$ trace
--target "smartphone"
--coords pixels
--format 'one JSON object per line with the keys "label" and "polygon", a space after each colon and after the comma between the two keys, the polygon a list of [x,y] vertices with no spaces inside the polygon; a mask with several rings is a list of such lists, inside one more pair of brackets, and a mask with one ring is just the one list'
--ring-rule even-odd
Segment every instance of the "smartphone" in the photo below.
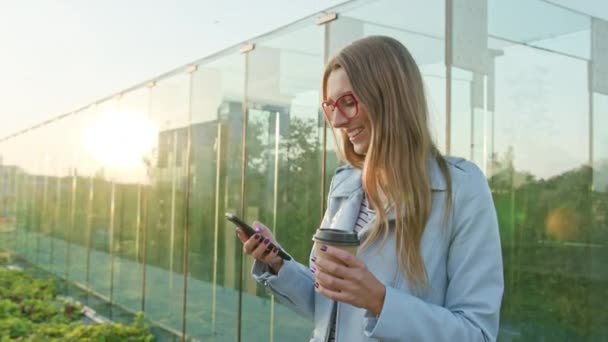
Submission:
{"label": "smartphone", "polygon": [[[253,228],[234,214],[230,213],[225,213],[226,218],[237,226],[245,233],[248,238],[252,236],[257,233]],[[291,258],[285,251],[271,243],[266,250],[269,251],[275,247],[279,248],[278,256],[286,260],[291,260]]]}

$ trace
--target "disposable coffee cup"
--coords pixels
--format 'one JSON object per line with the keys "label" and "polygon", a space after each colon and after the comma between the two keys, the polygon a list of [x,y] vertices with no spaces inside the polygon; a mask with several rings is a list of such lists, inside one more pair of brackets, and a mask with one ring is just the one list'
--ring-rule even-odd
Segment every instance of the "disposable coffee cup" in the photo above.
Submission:
{"label": "disposable coffee cup", "polygon": [[[333,248],[337,248],[352,254],[355,255],[360,244],[358,237],[356,233],[341,230],[325,228],[318,229],[313,237],[315,256],[317,260],[322,259],[330,260],[344,265],[344,263],[321,250],[321,246],[330,246]],[[320,284],[327,288],[334,291],[341,291],[341,289],[328,287],[328,284]],[[317,278],[315,272],[315,282],[321,283]]]}
{"label": "disposable coffee cup", "polygon": [[325,245],[340,249],[352,254],[355,255],[360,244],[360,242],[356,233],[336,229],[324,228],[319,228],[313,236],[315,256],[318,258],[325,258],[335,260],[336,263],[341,261],[336,260],[319,249]]}

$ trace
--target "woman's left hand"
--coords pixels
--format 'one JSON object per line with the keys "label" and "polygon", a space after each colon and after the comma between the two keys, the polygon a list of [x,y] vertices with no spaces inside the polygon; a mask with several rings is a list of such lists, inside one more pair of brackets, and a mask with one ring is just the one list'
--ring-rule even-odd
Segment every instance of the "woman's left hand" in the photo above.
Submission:
{"label": "woman's left hand", "polygon": [[367,269],[366,265],[350,253],[330,246],[326,246],[325,254],[341,261],[343,265],[333,261],[329,258],[318,256],[314,260],[315,266],[312,270],[316,277],[317,281],[315,284],[316,291],[333,300],[350,304],[357,307],[366,309],[375,315],[379,315],[382,309],[386,290],[384,285]]}

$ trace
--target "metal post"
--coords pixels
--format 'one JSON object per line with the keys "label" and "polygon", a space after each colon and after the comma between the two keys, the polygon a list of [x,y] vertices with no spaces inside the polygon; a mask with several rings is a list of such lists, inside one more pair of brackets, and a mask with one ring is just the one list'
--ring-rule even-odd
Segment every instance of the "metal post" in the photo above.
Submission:
{"label": "metal post", "polygon": [[183,175],[186,177],[185,181],[184,198],[183,202],[185,206],[184,211],[184,227],[182,259],[183,278],[182,312],[182,341],[185,342],[187,334],[187,298],[188,284],[189,262],[189,243],[190,221],[190,205],[192,190],[191,190],[193,174],[190,173],[192,160],[191,156],[192,152],[192,105],[194,72],[196,71],[196,66],[190,71],[189,86],[189,107],[188,109],[189,123],[187,130],[185,158],[183,165],[185,165],[185,171]]}
{"label": "metal post", "polygon": [[215,332],[216,318],[217,294],[218,255],[219,241],[219,221],[220,213],[219,211],[220,205],[219,201],[221,176],[220,177],[221,167],[221,163],[220,163],[222,147],[222,123],[218,119],[217,136],[217,141],[216,145],[217,149],[216,154],[216,176],[215,207],[214,230],[213,274],[212,287],[212,332]]}
{"label": "metal post", "polygon": [[452,35],[453,13],[453,0],[446,0],[445,5],[445,39],[446,85],[446,116],[445,137],[446,141],[445,146],[445,154],[448,155],[451,153],[451,111],[452,69],[453,38]]}
{"label": "metal post", "polygon": [[113,299],[114,275],[114,241],[115,219],[115,204],[116,188],[116,184],[114,180],[112,180],[111,189],[110,212],[109,240],[110,264],[110,291],[109,295],[110,315],[111,320],[113,311],[112,309]]}
{"label": "metal post", "polygon": [[[245,57],[244,91],[242,108],[243,112],[242,133],[242,142],[241,187],[240,212],[243,217],[245,216],[245,187],[246,165],[246,148],[247,134],[248,112],[248,93],[247,89],[248,85],[249,67],[249,56],[248,52],[254,48],[252,48],[245,52],[244,51]],[[240,247],[238,257],[238,265],[239,275],[237,279],[238,297],[237,337],[237,342],[241,342],[242,338],[241,330],[242,326],[242,302],[243,280],[243,261],[244,253],[242,248]]]}

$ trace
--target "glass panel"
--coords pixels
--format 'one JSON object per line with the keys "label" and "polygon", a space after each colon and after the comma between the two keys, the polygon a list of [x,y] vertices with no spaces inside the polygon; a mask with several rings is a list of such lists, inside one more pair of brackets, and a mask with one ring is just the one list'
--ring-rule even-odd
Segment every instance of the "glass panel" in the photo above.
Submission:
{"label": "glass panel", "polygon": [[463,157],[477,163],[484,172],[488,172],[492,166],[490,161],[494,143],[492,131],[495,125],[494,100],[488,92],[493,86],[494,78],[493,69],[485,75],[458,68],[452,67],[452,73],[451,96],[452,100],[451,105],[451,146],[450,155]]}
{"label": "glass panel", "polygon": [[502,319],[503,337],[515,332],[524,340],[579,340],[590,336],[589,318],[595,316],[589,309],[587,292],[591,283],[589,253],[592,249],[590,215],[590,175],[588,166],[589,120],[587,81],[587,64],[582,61],[521,46],[503,48],[503,55],[496,58],[496,104],[494,121],[491,183],[501,229],[505,270],[505,294],[503,302]]}
{"label": "glass panel", "polygon": [[151,90],[150,99],[149,119],[155,131],[155,137],[152,141],[150,152],[146,156],[148,182],[146,192],[146,240],[145,313],[151,319],[176,331],[182,330],[183,280],[183,235],[185,222],[188,166],[187,150],[188,142],[190,74],[181,74],[158,82]]}
{"label": "glass panel", "polygon": [[608,95],[598,94],[593,94],[593,179],[593,199],[591,212],[592,216],[593,231],[591,239],[594,243],[591,253],[591,269],[589,275],[594,275],[592,285],[589,292],[590,314],[590,328],[597,340],[608,339],[608,318],[603,300],[608,296],[608,270],[606,266],[608,262],[608,138]]}
{"label": "glass panel", "polygon": [[116,194],[116,185],[111,169],[114,162],[114,155],[117,151],[117,145],[113,137],[112,124],[117,108],[117,103],[114,98],[96,106],[86,134],[88,150],[97,163],[92,182],[92,199],[90,209],[90,243],[88,277],[88,286],[95,296],[89,298],[89,304],[102,315],[109,317],[112,286],[112,260],[111,247],[115,221],[114,213]]}
{"label": "glass panel", "polygon": [[594,93],[593,96],[593,141],[592,140],[593,148],[594,185],[593,187],[595,191],[608,193],[608,95]]}
{"label": "glass panel", "polygon": [[493,38],[503,38],[510,41],[540,47],[586,59],[590,59],[590,21],[588,17],[549,3],[545,1],[516,0],[507,2],[499,0],[488,0],[488,13],[489,17],[488,26],[489,35]]}
{"label": "glass panel", "polygon": [[[91,244],[90,240],[93,221],[93,210],[95,190],[95,173],[99,163],[95,155],[100,148],[95,146],[104,144],[104,139],[94,126],[96,109],[90,108],[76,113],[72,120],[70,129],[66,132],[74,147],[74,167],[72,183],[74,200],[73,217],[70,231],[68,235],[68,241],[70,241],[70,251],[68,277],[78,288],[87,290],[90,282]],[[85,303],[89,303],[89,296],[79,291],[70,294]]]}
{"label": "glass panel", "polygon": [[238,54],[225,57],[202,66],[192,75],[191,120],[191,188],[189,202],[190,207],[196,209],[189,212],[189,263],[187,303],[187,336],[207,341],[233,341],[237,339],[238,303],[237,280],[241,273],[237,266],[241,249],[234,234],[233,226],[224,219],[224,212],[239,213],[241,203],[241,188],[243,97],[245,69],[243,55]]}
{"label": "glass panel", "polygon": [[576,168],[588,163],[588,137],[589,113],[587,83],[587,63],[582,61],[521,46],[514,46],[503,49],[503,55],[496,58],[496,105],[494,122],[494,142],[496,159],[509,153],[515,154],[513,161],[516,169],[524,170],[534,177],[546,179]]}
{"label": "glass panel", "polygon": [[7,252],[15,251],[17,239],[16,221],[18,210],[17,204],[19,199],[19,195],[18,191],[19,187],[18,180],[19,173],[16,165],[7,164],[4,156],[7,155],[7,150],[10,146],[12,141],[0,142],[0,248]]}
{"label": "glass panel", "polygon": [[30,194],[26,185],[26,181],[28,176],[22,160],[19,159],[19,153],[24,136],[18,136],[3,143],[4,147],[3,154],[3,162],[6,167],[14,167],[16,175],[15,177],[16,189],[16,206],[15,231],[13,245],[13,251],[19,255],[26,257],[28,253],[27,246],[27,232],[29,196]]}
{"label": "glass panel", "polygon": [[[40,218],[40,197],[43,182],[42,181],[40,162],[40,146],[33,130],[25,133],[13,138],[4,156],[4,162],[8,165],[15,165],[21,174],[20,181],[20,207],[17,222],[18,231],[20,231],[19,238],[19,250],[22,254],[29,262],[36,263],[38,249],[40,245],[38,237]],[[28,153],[23,153],[23,151],[28,151]]]}
{"label": "glass panel", "polygon": [[[119,306],[133,312],[142,310],[143,272],[143,228],[144,192],[147,185],[147,169],[144,160],[145,154],[149,152],[156,140],[157,132],[149,118],[148,110],[150,88],[142,88],[126,94],[119,99],[114,136],[121,146],[116,155],[117,163],[113,168],[113,172],[116,178],[115,227],[113,246],[114,255],[113,276],[113,299]],[[112,315],[113,320],[125,320],[130,321],[131,317],[123,317],[119,315],[120,310],[115,310]]]}
{"label": "glass panel", "polygon": [[[602,197],[591,192],[593,181],[590,165],[590,116],[588,83],[588,64],[583,58],[589,58],[589,18],[576,14],[541,1],[519,1],[507,4],[492,0],[489,4],[487,69],[484,75],[453,67],[452,94],[452,153],[476,161],[489,178],[497,211],[501,233],[505,272],[505,293],[502,306],[500,340],[593,340],[606,338],[606,316],[598,305],[591,304],[604,295],[606,278],[597,266],[606,256]],[[524,14],[516,18],[509,13],[516,9]],[[595,173],[599,170],[599,159],[595,158]],[[594,128],[599,123],[594,119]]]}
{"label": "glass panel", "polygon": [[[51,194],[52,180],[50,176],[50,156],[43,145],[37,145],[32,151],[37,157],[37,165],[35,165],[35,178],[34,193],[33,222],[32,229],[34,233],[35,247],[34,261],[36,265],[40,266],[44,270],[49,271],[50,251],[50,241],[47,237],[50,232],[51,211],[49,202],[52,202]],[[48,126],[43,126],[33,131],[25,137],[31,142],[39,137],[46,138],[48,133]]]}
{"label": "glass panel", "polygon": [[8,252],[17,253],[19,240],[18,236],[17,221],[20,210],[19,204],[20,198],[20,185],[19,181],[20,175],[19,169],[9,157],[10,150],[14,144],[15,138],[0,142],[0,228],[2,239],[2,248]]}
{"label": "glass panel", "polygon": [[[319,108],[319,87],[323,65],[323,27],[313,26],[292,31],[272,40],[257,44],[255,50],[249,54],[248,113],[247,132],[246,210],[244,215],[247,221],[259,220],[273,230],[276,239],[299,262],[307,264],[312,243],[311,237],[321,220],[321,137],[323,129]],[[255,281],[246,274],[243,299],[242,335],[255,340],[298,341],[307,340],[312,328],[311,324],[283,306],[271,300],[261,286],[257,287]],[[251,269],[252,259],[246,258],[245,273]]]}
{"label": "glass panel", "polygon": [[[371,2],[345,12],[341,12],[341,18],[347,17],[356,19],[371,24],[379,25],[394,29],[404,33],[408,32],[413,35],[420,36],[425,36],[432,39],[443,39],[445,34],[445,12],[444,1],[438,0],[425,1],[409,0],[382,0]],[[407,49],[414,50],[409,45]]]}
{"label": "glass panel", "polygon": [[67,275],[67,256],[70,251],[65,239],[71,216],[72,186],[72,171],[74,153],[73,149],[75,145],[69,140],[71,128],[72,116],[48,124],[45,128],[45,136],[40,137],[46,141],[45,148],[47,153],[49,180],[50,187],[48,197],[52,200],[47,204],[48,215],[50,215],[48,240],[50,245],[49,260],[50,270],[58,277],[66,279]]}
{"label": "glass panel", "polygon": [[[403,43],[410,52],[418,64],[424,80],[429,110],[431,129],[438,148],[443,151],[445,147],[445,95],[446,83],[445,62],[444,15],[445,1],[435,0],[422,2],[413,1],[383,0],[369,3],[340,14],[339,20],[331,23],[330,36],[329,40],[332,54],[345,45],[357,39],[372,35],[384,35],[392,37]],[[332,163],[328,163],[327,173],[330,178],[333,174]],[[328,156],[332,153],[328,151]]]}

